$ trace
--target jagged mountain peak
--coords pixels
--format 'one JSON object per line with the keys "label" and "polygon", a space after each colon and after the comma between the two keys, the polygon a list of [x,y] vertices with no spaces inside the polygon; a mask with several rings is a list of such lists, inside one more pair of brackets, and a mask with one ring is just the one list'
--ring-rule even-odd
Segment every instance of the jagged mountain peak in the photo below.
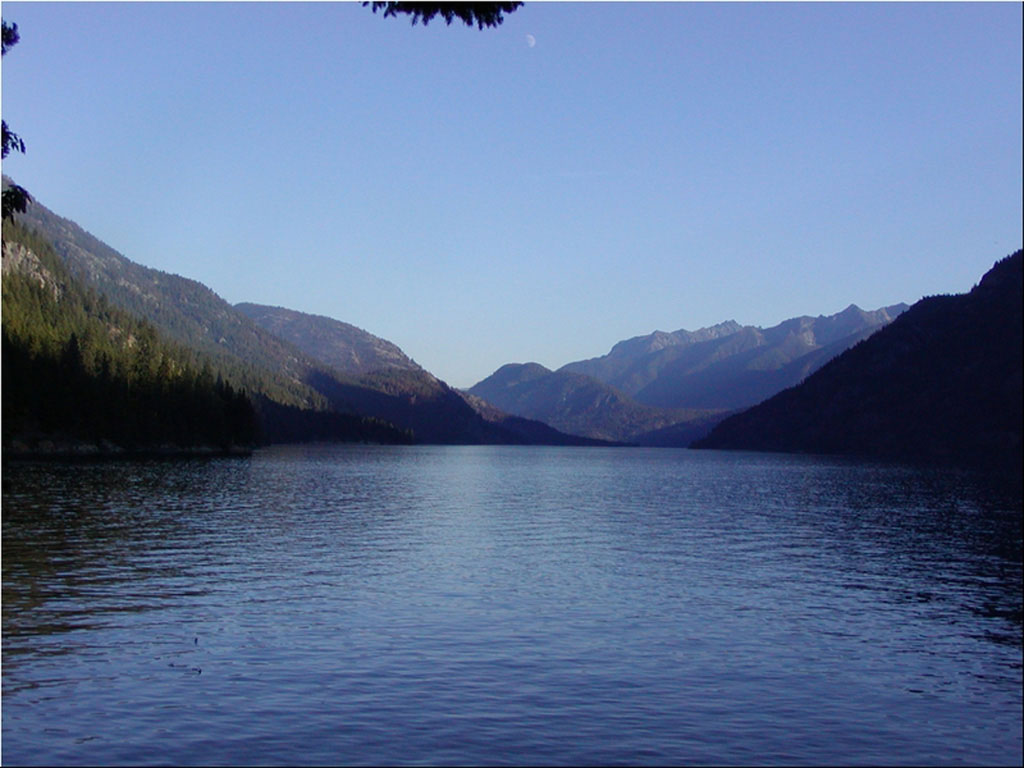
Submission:
{"label": "jagged mountain peak", "polygon": [[[681,329],[671,332],[656,330],[649,334],[630,338],[616,343],[604,358],[624,358],[653,353],[669,347],[681,346],[722,337],[738,332],[743,326],[732,319],[724,322],[692,331]],[[589,361],[579,361],[583,363],[604,359],[602,358],[593,358]]]}
{"label": "jagged mountain peak", "polygon": [[692,332],[682,329],[677,331],[672,335],[690,342],[697,342],[720,338],[739,332],[744,326],[731,319],[711,326],[704,327]]}

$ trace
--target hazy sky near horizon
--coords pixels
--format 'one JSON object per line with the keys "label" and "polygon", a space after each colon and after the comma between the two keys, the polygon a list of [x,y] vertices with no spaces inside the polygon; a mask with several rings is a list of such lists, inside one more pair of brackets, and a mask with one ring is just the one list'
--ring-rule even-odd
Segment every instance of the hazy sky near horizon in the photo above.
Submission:
{"label": "hazy sky near horizon", "polygon": [[796,315],[834,314],[853,302],[866,309],[969,289],[993,262],[1022,246],[1022,5],[1018,3],[803,4],[689,3],[527,3],[495,30],[386,18],[354,3],[3,3],[3,18],[18,24],[21,40],[3,59],[3,118],[25,141],[27,154],[9,154],[3,169],[48,208],[76,222],[135,262],[201,281],[231,303],[250,301],[335,317],[395,342],[420,364],[454,386],[469,387],[504,363],[535,361],[550,367],[603,354],[618,340],[659,330],[695,329],[730,319],[766,327]]}

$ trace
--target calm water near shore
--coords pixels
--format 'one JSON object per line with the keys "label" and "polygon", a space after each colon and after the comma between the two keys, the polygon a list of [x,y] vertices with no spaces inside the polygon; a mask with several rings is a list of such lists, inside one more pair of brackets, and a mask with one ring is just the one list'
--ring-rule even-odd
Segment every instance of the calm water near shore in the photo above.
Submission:
{"label": "calm water near shore", "polygon": [[968,472],[891,466],[840,459],[658,449],[471,447],[312,446],[265,449],[248,458],[5,465],[3,469],[3,764],[821,764],[1013,764],[1022,760],[1021,499]]}

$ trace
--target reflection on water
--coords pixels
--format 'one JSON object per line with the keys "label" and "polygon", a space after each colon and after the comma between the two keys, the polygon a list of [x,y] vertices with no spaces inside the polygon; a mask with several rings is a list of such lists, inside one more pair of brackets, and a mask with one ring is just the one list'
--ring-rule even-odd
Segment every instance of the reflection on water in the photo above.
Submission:
{"label": "reflection on water", "polygon": [[8,763],[822,763],[1020,763],[1021,754],[1021,499],[973,474],[805,457],[634,449],[314,446],[263,451],[248,459],[9,465],[3,471],[3,762]]}

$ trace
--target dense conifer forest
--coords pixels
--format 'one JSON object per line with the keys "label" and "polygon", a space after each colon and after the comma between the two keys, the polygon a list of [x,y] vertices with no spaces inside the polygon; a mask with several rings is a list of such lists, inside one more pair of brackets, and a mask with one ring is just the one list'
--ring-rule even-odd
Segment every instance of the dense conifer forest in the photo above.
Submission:
{"label": "dense conifer forest", "polygon": [[253,446],[260,437],[257,414],[250,399],[183,347],[164,340],[152,325],[112,306],[105,298],[70,277],[49,243],[17,223],[3,221],[4,259],[20,262],[20,268],[5,269],[2,286],[3,431],[4,449],[25,450],[44,439],[62,446],[102,445],[126,450],[175,449],[230,450]]}
{"label": "dense conifer forest", "polygon": [[169,338],[165,331],[71,273],[47,237],[17,221],[3,221],[3,443],[5,456],[57,454],[244,452],[259,444],[320,440],[401,443],[412,442],[412,434],[378,418],[332,411],[320,393],[252,364]]}

